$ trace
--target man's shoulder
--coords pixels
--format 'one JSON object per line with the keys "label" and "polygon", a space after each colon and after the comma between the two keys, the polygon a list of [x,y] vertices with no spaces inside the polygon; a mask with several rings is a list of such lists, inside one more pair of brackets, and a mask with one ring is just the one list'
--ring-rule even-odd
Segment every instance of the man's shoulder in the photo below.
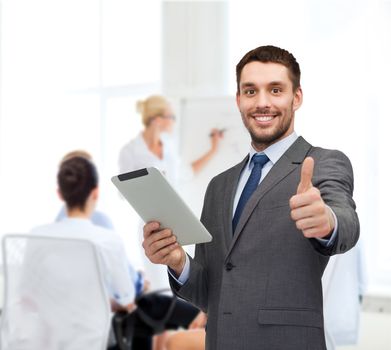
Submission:
{"label": "man's shoulder", "polygon": [[315,157],[313,158],[320,160],[335,159],[339,159],[345,161],[350,162],[348,157],[343,151],[335,149],[330,149],[317,146],[312,146],[311,151],[310,149],[309,156]]}
{"label": "man's shoulder", "polygon": [[343,151],[336,149],[326,148],[319,146],[314,146],[302,137],[299,137],[295,143],[298,147],[303,146],[308,147],[309,151],[307,155],[312,157],[316,160],[332,159],[335,158],[350,162],[348,157]]}
{"label": "man's shoulder", "polygon": [[347,155],[341,151],[336,149],[330,149],[319,147],[312,147],[308,155],[313,158],[315,162],[314,171],[314,179],[330,179],[335,178],[341,180],[344,176],[349,183],[353,183],[353,167],[351,162]]}

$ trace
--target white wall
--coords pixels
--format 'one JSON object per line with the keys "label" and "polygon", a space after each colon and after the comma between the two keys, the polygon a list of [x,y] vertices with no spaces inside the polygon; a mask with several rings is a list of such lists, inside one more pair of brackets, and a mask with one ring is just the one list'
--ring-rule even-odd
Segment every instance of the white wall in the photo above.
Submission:
{"label": "white wall", "polygon": [[[149,94],[160,92],[161,60],[161,9],[159,0],[139,3],[125,0],[1,0],[0,43],[0,232],[27,231],[33,227],[53,220],[62,204],[56,194],[56,175],[58,163],[64,154],[75,149],[85,149],[91,153],[99,169],[101,197],[99,208],[107,212],[127,240],[131,235],[128,228],[138,224],[137,218],[128,211],[123,213],[120,200],[109,179],[118,172],[117,160],[120,147],[141,130],[140,118],[135,109],[136,100]],[[130,241],[127,245],[131,256],[140,251],[139,247]],[[147,30],[141,30],[147,20]]]}
{"label": "white wall", "polygon": [[228,42],[226,38],[228,30],[228,3],[224,1],[168,1],[163,3],[163,63],[162,89],[165,94],[173,97],[226,95],[228,89],[228,59]]}

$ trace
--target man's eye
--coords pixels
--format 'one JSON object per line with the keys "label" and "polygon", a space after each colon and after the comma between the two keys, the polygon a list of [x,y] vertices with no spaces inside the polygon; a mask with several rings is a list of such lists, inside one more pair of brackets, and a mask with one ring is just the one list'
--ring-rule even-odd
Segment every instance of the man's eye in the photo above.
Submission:
{"label": "man's eye", "polygon": [[245,94],[247,95],[251,95],[255,94],[255,90],[253,89],[247,89],[249,90],[245,90]]}
{"label": "man's eye", "polygon": [[279,88],[272,88],[272,93],[275,94],[282,92],[281,91],[281,89]]}

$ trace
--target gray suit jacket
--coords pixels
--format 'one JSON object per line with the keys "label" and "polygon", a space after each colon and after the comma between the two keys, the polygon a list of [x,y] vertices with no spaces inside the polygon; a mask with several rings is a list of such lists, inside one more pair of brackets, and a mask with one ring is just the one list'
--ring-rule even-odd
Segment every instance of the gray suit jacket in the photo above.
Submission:
{"label": "gray suit jacket", "polygon": [[[330,255],[344,252],[354,246],[359,236],[359,224],[352,195],[353,191],[353,174],[350,162],[346,156],[340,152],[313,147],[300,136],[274,166],[246,204],[235,232],[232,233],[233,201],[240,174],[247,158],[237,165],[212,179],[206,192],[201,220],[214,238],[210,243],[197,245],[194,259],[190,259],[190,278],[182,287],[170,277],[170,282],[174,292],[208,313],[207,338],[207,350],[325,350],[321,278]],[[290,217],[289,200],[296,192],[300,177],[301,164],[307,155],[315,159],[313,183],[320,191],[325,202],[332,208],[338,219],[338,233],[336,243],[327,249],[314,239],[306,239]]]}

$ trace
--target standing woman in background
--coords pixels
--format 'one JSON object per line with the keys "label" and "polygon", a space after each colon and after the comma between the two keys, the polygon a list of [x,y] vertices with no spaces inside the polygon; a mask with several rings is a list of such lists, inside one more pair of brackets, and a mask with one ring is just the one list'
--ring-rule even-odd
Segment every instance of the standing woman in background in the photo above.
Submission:
{"label": "standing woman in background", "polygon": [[180,178],[186,177],[189,175],[198,173],[208,162],[214,156],[217,151],[222,135],[218,130],[212,130],[211,135],[211,146],[209,150],[198,159],[187,166],[181,163],[179,156],[172,142],[166,135],[173,132],[175,118],[170,103],[163,96],[153,95],[143,100],[137,102],[137,111],[141,114],[144,130],[135,138],[129,141],[120,151],[119,164],[120,172],[122,173],[153,166],[157,168],[164,173],[170,182],[175,186]]}
{"label": "standing woman in background", "polygon": [[[158,168],[167,178],[170,183],[175,187],[181,179],[191,179],[192,175],[198,173],[212,158],[216,154],[219,143],[222,137],[222,133],[215,129],[212,130],[210,135],[211,143],[210,149],[198,159],[188,165],[182,164],[179,156],[174,144],[166,134],[171,134],[174,128],[175,118],[171,105],[164,96],[152,95],[144,100],[137,102],[137,110],[141,115],[144,128],[137,137],[131,140],[121,149],[119,159],[119,168],[121,173],[128,172],[143,168],[152,167]],[[169,288],[166,267],[151,264],[148,259],[144,259],[144,265],[146,277],[150,280],[152,289]],[[140,225],[140,247],[141,250],[142,230]]]}

